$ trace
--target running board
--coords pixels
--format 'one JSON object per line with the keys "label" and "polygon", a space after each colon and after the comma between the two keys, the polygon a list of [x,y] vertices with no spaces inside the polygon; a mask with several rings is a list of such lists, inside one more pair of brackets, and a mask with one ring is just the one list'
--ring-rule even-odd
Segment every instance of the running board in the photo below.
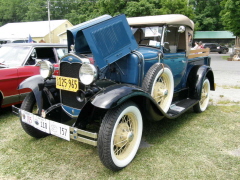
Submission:
{"label": "running board", "polygon": [[172,103],[166,115],[167,115],[167,118],[171,119],[175,118],[179,116],[190,109],[191,108],[196,104],[200,101],[199,100],[193,99],[185,99],[175,102]]}

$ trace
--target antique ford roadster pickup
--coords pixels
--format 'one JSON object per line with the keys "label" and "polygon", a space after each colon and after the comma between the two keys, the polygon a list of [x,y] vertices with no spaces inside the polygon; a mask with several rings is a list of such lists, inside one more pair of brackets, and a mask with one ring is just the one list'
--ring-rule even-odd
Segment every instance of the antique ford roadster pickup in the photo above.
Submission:
{"label": "antique ford roadster pickup", "polygon": [[214,90],[214,76],[210,64],[209,49],[191,50],[194,25],[190,19],[183,15],[164,15],[145,17],[126,18],[124,14],[114,17],[105,15],[83,23],[72,28],[67,31],[69,53],[60,59],[59,76],[53,76],[54,69],[52,64],[48,61],[42,61],[40,68],[40,74],[27,79],[19,85],[19,89],[29,88],[33,90],[25,99],[20,108],[13,107],[13,112],[20,117],[21,124],[26,133],[36,138],[41,138],[51,134],[67,140],[72,139],[97,146],[100,159],[107,168],[116,171],[126,167],[134,158],[138,150],[141,139],[143,127],[143,120],[159,121],[164,117],[171,119],[175,118],[192,108],[197,112],[204,112],[208,106],[210,90]]}

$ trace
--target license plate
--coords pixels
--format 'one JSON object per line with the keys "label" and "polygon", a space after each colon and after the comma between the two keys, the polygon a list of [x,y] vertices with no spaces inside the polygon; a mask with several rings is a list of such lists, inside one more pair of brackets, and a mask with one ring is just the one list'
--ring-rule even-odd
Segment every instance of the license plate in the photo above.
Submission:
{"label": "license plate", "polygon": [[56,88],[58,89],[70,91],[74,92],[78,91],[79,87],[78,79],[76,78],[72,78],[60,76],[56,76]]}
{"label": "license plate", "polygon": [[49,134],[51,134],[66,140],[70,141],[70,127],[66,125],[53,121],[46,119],[43,118],[35,115],[29,112],[22,110],[21,111],[21,120],[26,123],[32,126],[37,129]]}

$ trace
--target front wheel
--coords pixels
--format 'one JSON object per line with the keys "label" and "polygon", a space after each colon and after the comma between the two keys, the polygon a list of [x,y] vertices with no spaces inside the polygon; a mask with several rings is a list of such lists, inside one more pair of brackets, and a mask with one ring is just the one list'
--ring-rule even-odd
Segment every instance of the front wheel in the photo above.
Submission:
{"label": "front wheel", "polygon": [[201,97],[200,101],[195,105],[193,106],[193,110],[198,113],[205,111],[208,106],[209,101],[210,89],[210,83],[208,79],[206,78],[203,82],[202,86]]}
{"label": "front wheel", "polygon": [[[33,92],[30,92],[25,98],[21,106],[21,109],[32,113],[37,115],[38,113],[38,109],[35,97]],[[43,132],[37,129],[32,126],[27,124],[21,120],[20,119],[22,127],[26,133],[33,137],[38,138],[42,138],[48,136],[49,134]]]}
{"label": "front wheel", "polygon": [[140,144],[142,133],[143,126],[142,123],[142,117],[141,113],[136,105],[132,102],[127,102],[115,108],[108,111],[103,119],[99,132],[98,141],[98,151],[101,162],[108,168],[114,171],[120,170],[128,165],[132,161],[136,154]]}

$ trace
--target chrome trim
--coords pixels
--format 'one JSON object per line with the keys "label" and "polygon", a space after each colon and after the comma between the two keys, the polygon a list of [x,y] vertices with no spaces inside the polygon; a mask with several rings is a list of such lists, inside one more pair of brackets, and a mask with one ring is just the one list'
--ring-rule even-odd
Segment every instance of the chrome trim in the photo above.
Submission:
{"label": "chrome trim", "polygon": [[3,105],[5,105],[17,102],[20,102],[19,98],[19,94],[15,94],[17,95],[7,96],[3,96],[2,106]]}
{"label": "chrome trim", "polygon": [[[70,132],[73,134],[70,134],[70,138],[81,142],[89,144],[95,146],[97,146],[97,137],[98,137],[97,133],[93,133],[88,131],[82,130],[74,127],[70,127]],[[86,137],[93,138],[91,139],[84,138]],[[85,136],[85,137],[81,137],[81,136]]]}
{"label": "chrome trim", "polygon": [[162,34],[161,39],[161,46],[164,46],[164,39],[165,33],[167,26],[163,26]]}
{"label": "chrome trim", "polygon": [[[67,56],[72,56],[80,60],[81,60],[82,63],[90,63],[90,60],[87,58],[82,58],[75,54],[71,53],[65,55],[61,58],[60,62],[63,58],[69,57]],[[71,64],[72,63],[68,62],[69,63]],[[76,63],[76,62],[75,61],[75,63]]]}
{"label": "chrome trim", "polygon": [[157,55],[156,57],[147,59],[144,60],[146,61],[150,60],[154,60],[158,59],[158,57]]}
{"label": "chrome trim", "polygon": [[26,93],[24,93],[20,94],[20,101],[23,101],[25,97],[30,93],[28,92]]}

